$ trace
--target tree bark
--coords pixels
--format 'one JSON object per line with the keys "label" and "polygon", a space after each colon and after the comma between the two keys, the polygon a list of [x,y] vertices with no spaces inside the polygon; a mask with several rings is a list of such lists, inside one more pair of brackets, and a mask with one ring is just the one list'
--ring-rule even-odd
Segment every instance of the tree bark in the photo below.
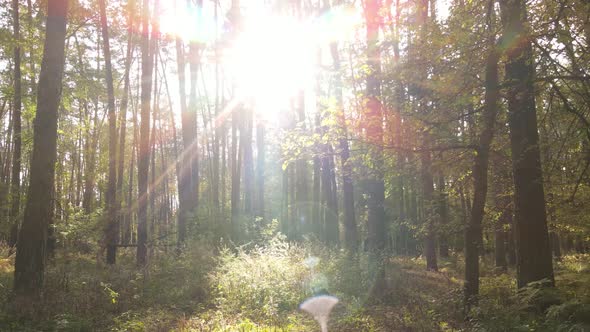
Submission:
{"label": "tree bark", "polygon": [[[439,203],[439,207],[438,215],[439,213],[440,223],[441,227],[446,227],[447,224],[448,226],[449,220],[448,202],[447,200],[448,194],[446,190],[446,185],[444,175],[440,174],[438,181]],[[440,257],[447,258],[449,257],[449,251],[448,244],[447,233],[446,229],[442,229],[439,233],[439,253]]]}
{"label": "tree bark", "polygon": [[245,109],[243,115],[242,127],[240,140],[243,151],[244,181],[244,211],[250,218],[254,211],[254,198],[255,194],[254,187],[255,180],[254,175],[253,143],[253,111],[250,109]]}
{"label": "tree bark", "polygon": [[43,285],[45,265],[48,226],[51,222],[51,203],[55,170],[57,139],[57,124],[65,56],[65,43],[68,0],[49,0],[48,5],[45,42],[37,95],[37,109],[35,121],[32,157],[30,171],[30,182],[22,227],[18,239],[14,278],[14,289],[17,294],[27,297],[39,295]]}
{"label": "tree bark", "polygon": [[380,2],[376,0],[368,0],[365,9],[367,52],[367,64],[369,72],[366,87],[366,126],[367,138],[371,145],[371,157],[373,165],[367,184],[367,199],[368,219],[367,224],[369,249],[374,251],[384,249],[386,242],[385,215],[384,205],[385,197],[385,187],[383,177],[383,153],[382,149],[383,139],[383,129],[382,125],[383,119],[381,100],[381,63],[380,50],[378,44],[379,27],[381,19],[379,12],[380,8]]}
{"label": "tree bark", "polygon": [[[117,171],[116,195],[117,217],[119,226],[123,235],[123,241],[126,245],[129,239],[126,235],[127,231],[128,216],[128,212],[131,202],[125,201],[123,189],[124,179],[125,153],[126,149],[125,147],[127,127],[127,111],[129,102],[130,86],[130,72],[133,53],[133,43],[132,38],[134,26],[134,20],[135,0],[129,0],[127,9],[128,13],[127,47],[125,65],[123,95],[120,102],[119,127],[119,142],[117,164],[118,162]],[[122,209],[124,203],[126,204],[125,209]],[[133,173],[132,168],[128,172]]]}
{"label": "tree bark", "polygon": [[[495,45],[495,36],[491,35],[489,38],[489,53],[486,61],[485,74],[485,89],[484,112],[482,116],[482,127],[477,150],[474,159],[473,171],[474,193],[474,197],[469,222],[466,226],[465,231],[465,277],[464,292],[466,303],[472,300],[479,294],[479,258],[482,241],[482,231],[481,224],[483,219],[488,187],[489,150],[493,139],[494,129],[498,107],[499,94],[498,81],[498,67],[499,55]],[[490,22],[495,18],[491,17],[489,18]],[[488,27],[492,32],[492,26]]]}
{"label": "tree bark", "polygon": [[265,172],[265,127],[263,123],[259,123],[256,130],[257,154],[257,160],[256,175],[257,179],[256,188],[256,209],[255,214],[259,217],[265,218],[265,204],[264,200],[265,178],[264,180]]}
{"label": "tree bark", "polygon": [[507,57],[505,67],[506,81],[510,84],[507,93],[513,174],[515,187],[515,214],[517,257],[517,284],[520,289],[531,282],[547,279],[552,286],[554,281],[552,257],[547,225],[543,182],[536,113],[534,82],[534,61],[530,35],[527,29],[527,18],[526,5],[523,0],[500,0],[502,14],[504,42],[507,47],[506,52]]}
{"label": "tree bark", "polygon": [[114,90],[109,35],[106,11],[106,0],[99,0],[100,19],[103,39],[103,49],[105,60],[105,69],[108,100],[109,147],[108,148],[109,155],[108,170],[108,181],[106,193],[106,203],[107,217],[105,231],[104,229],[107,249],[106,254],[106,263],[110,265],[115,264],[116,260],[117,246],[119,239],[119,226],[117,214],[116,194],[117,186],[117,159],[117,139]]}
{"label": "tree bark", "polygon": [[[185,156],[191,143],[187,141],[191,139],[186,134],[190,121],[188,121],[186,94],[186,85],[185,72],[186,74],[184,47],[181,37],[177,35],[176,42],[176,51],[179,86],[179,97],[181,117],[183,147],[184,147],[177,160],[178,170],[178,184],[179,206],[177,224],[177,243],[179,247],[184,244],[186,236],[186,228],[188,216],[188,210],[190,191],[189,193],[190,186],[188,174],[190,174],[190,166],[185,161]],[[175,0],[175,10],[177,10],[177,4]]]}
{"label": "tree bark", "polygon": [[10,200],[11,204],[10,211],[11,228],[9,242],[9,247],[15,247],[18,236],[18,231],[20,207],[20,183],[21,161],[21,110],[22,106],[21,97],[21,61],[19,5],[19,0],[12,0],[13,20],[13,31],[16,44],[14,48],[14,75],[13,80],[14,88],[13,109],[12,111],[13,141],[12,172],[11,177]]}
{"label": "tree bark", "polygon": [[354,191],[352,177],[352,167],[348,161],[350,156],[348,141],[348,134],[345,114],[343,107],[343,99],[340,56],[337,43],[333,42],[330,46],[331,55],[335,74],[335,91],[339,125],[342,132],[338,144],[340,151],[340,161],[342,185],[343,204],[344,214],[344,235],[345,247],[349,250],[353,252],[357,250],[357,227],[355,218],[354,201]]}
{"label": "tree bark", "polygon": [[150,50],[149,19],[150,19],[149,0],[143,0],[142,17],[142,27],[141,50],[142,54],[141,71],[141,118],[139,134],[138,169],[138,213],[136,264],[144,267],[147,262],[147,239],[148,181],[148,176],[150,157],[150,121],[152,86],[152,81],[153,59]]}

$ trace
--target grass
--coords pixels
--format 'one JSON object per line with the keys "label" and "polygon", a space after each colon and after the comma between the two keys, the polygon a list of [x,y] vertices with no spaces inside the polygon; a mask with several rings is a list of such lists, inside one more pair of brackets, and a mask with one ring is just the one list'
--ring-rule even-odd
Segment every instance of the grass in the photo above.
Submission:
{"label": "grass", "polygon": [[[205,245],[192,245],[180,256],[158,252],[153,253],[150,265],[141,271],[134,267],[133,250],[122,251],[117,266],[108,267],[96,262],[96,258],[89,255],[73,253],[59,254],[49,266],[46,277],[47,287],[42,300],[23,308],[15,308],[11,301],[13,262],[10,258],[0,259],[0,330],[37,331],[313,331],[318,329],[316,321],[298,309],[298,305],[305,299],[316,294],[329,293],[338,297],[341,301],[334,310],[330,325],[332,331],[583,331],[588,330],[590,313],[590,279],[588,255],[567,256],[555,266],[558,288],[550,293],[532,287],[517,294],[512,271],[507,274],[497,274],[484,258],[482,265],[481,299],[478,307],[472,308],[467,321],[464,317],[461,289],[462,262],[459,255],[440,262],[441,272],[427,272],[421,258],[389,257],[378,264],[364,253],[352,255],[311,243],[299,245],[289,244],[277,236],[264,245],[217,250]],[[553,301],[547,307],[537,310],[539,303]],[[6,252],[3,248],[0,252],[6,258]]]}

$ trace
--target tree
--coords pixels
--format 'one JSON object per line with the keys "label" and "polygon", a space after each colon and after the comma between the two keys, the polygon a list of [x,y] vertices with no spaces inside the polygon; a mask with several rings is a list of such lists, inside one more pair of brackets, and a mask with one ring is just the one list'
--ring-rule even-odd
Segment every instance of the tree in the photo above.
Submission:
{"label": "tree", "polygon": [[367,138],[371,146],[371,157],[373,164],[369,178],[366,185],[368,197],[367,201],[368,217],[367,225],[368,231],[368,247],[372,250],[384,249],[386,236],[384,203],[385,199],[385,186],[382,173],[383,161],[382,151],[383,135],[383,118],[381,102],[381,80],[380,76],[381,70],[380,49],[378,45],[379,26],[381,19],[379,12],[381,3],[377,0],[367,0],[365,9],[368,74],[366,80],[366,102]]}
{"label": "tree", "polygon": [[22,106],[21,95],[21,59],[19,11],[19,0],[12,0],[13,18],[13,25],[14,37],[16,44],[14,48],[14,92],[12,116],[13,134],[13,147],[12,168],[10,197],[11,201],[10,214],[12,224],[10,233],[9,244],[12,247],[16,245],[18,234],[18,230],[20,207],[20,183],[21,161],[21,110]]}
{"label": "tree", "polygon": [[144,266],[147,262],[147,238],[148,186],[148,176],[150,157],[150,117],[151,107],[152,85],[153,57],[151,53],[149,27],[150,12],[149,9],[149,0],[144,0],[142,10],[142,27],[141,50],[142,55],[141,68],[141,118],[139,134],[138,167],[138,218],[137,241],[137,252],[136,257],[137,265]]}
{"label": "tree", "polygon": [[198,201],[198,190],[199,182],[197,132],[197,77],[199,65],[199,44],[195,41],[190,42],[188,55],[190,74],[190,89],[189,102],[187,107],[186,84],[185,74],[186,72],[184,45],[178,36],[176,42],[176,46],[178,69],[179,87],[181,118],[183,149],[181,155],[181,164],[179,170],[179,207],[180,209],[178,219],[178,244],[183,245],[185,241],[187,224],[191,216],[196,213]]}
{"label": "tree", "polygon": [[341,72],[341,61],[337,43],[334,42],[330,44],[330,49],[335,75],[335,91],[337,107],[337,113],[342,133],[339,140],[340,158],[342,185],[343,207],[344,213],[344,246],[354,252],[357,248],[357,227],[355,218],[354,201],[354,190],[352,176],[352,168],[349,162],[350,152],[348,142],[348,134],[345,115],[343,107],[343,98]]}
{"label": "tree", "polygon": [[108,113],[109,135],[109,155],[108,178],[106,197],[106,202],[107,218],[105,230],[105,237],[107,249],[106,256],[106,260],[107,264],[115,264],[118,240],[119,236],[119,226],[117,214],[117,162],[117,137],[115,107],[115,99],[113,81],[109,35],[106,11],[106,0],[99,0],[100,19],[103,39],[103,49],[105,60],[105,65],[106,81],[108,97]]}
{"label": "tree", "polygon": [[[128,0],[128,14],[127,45],[125,65],[123,95],[120,104],[120,117],[119,124],[120,128],[119,135],[119,151],[117,160],[118,164],[117,175],[116,193],[117,201],[117,211],[120,211],[117,215],[119,227],[122,225],[123,242],[127,245],[129,238],[127,235],[129,227],[126,225],[130,224],[130,215],[129,210],[130,200],[126,201],[127,205],[124,211],[121,210],[122,204],[124,200],[124,194],[123,190],[124,176],[126,137],[126,122],[130,91],[130,74],[133,51],[133,41],[132,37],[135,23],[134,18],[135,0]],[[130,177],[132,177],[133,167],[129,170]],[[129,185],[131,187],[131,180]]]}
{"label": "tree", "polygon": [[533,53],[531,44],[532,38],[527,26],[528,22],[525,2],[521,0],[500,0],[503,28],[503,44],[506,48],[505,79],[508,84],[507,96],[509,116],[510,139],[512,154],[512,163],[515,191],[514,195],[517,257],[517,284],[520,289],[531,282],[546,279],[552,284],[554,283],[552,257],[547,225],[543,181],[536,112],[534,80],[535,74]]}
{"label": "tree", "polygon": [[47,14],[46,33],[43,56],[37,94],[37,109],[35,121],[33,147],[30,169],[30,182],[22,227],[19,233],[14,278],[14,289],[17,294],[25,296],[38,296],[43,286],[46,254],[46,248],[48,227],[51,223],[53,190],[56,157],[58,108],[60,103],[62,77],[64,69],[66,25],[68,4],[68,0],[49,0],[47,4]]}
{"label": "tree", "polygon": [[488,22],[488,53],[485,66],[485,87],[484,108],[482,116],[481,131],[477,148],[475,152],[473,167],[474,197],[469,221],[465,229],[465,283],[464,288],[466,301],[470,301],[479,291],[479,259],[482,234],[481,228],[488,187],[488,171],[490,147],[493,138],[499,99],[498,74],[498,63],[500,54],[496,48],[495,34],[493,24],[494,17],[493,1],[489,1],[487,18]]}
{"label": "tree", "polygon": [[[426,259],[426,266],[427,270],[438,271],[435,240],[434,189],[434,181],[432,173],[432,154],[431,150],[433,142],[432,134],[429,131],[429,129],[425,129],[421,135],[422,141],[422,151],[420,154],[420,178],[422,186],[422,196],[424,209],[425,227],[425,232],[424,255]],[[427,45],[428,27],[428,16],[429,0],[421,0],[417,2],[416,13],[416,18],[419,25],[419,37],[418,42],[423,47]],[[417,83],[420,85],[416,88],[416,98],[418,102],[418,107],[422,113],[426,114],[430,113],[429,107],[431,107],[425,94],[426,90],[423,83]],[[427,78],[427,68],[420,70],[420,80],[424,82]],[[423,60],[426,55],[419,55],[418,58]]]}

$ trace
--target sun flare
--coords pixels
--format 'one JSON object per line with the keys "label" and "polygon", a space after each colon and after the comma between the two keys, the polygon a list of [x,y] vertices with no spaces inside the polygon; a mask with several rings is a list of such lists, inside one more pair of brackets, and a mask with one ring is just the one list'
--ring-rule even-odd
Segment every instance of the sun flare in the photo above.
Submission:
{"label": "sun flare", "polygon": [[269,15],[263,15],[249,21],[244,30],[237,38],[227,53],[224,61],[233,75],[237,95],[242,98],[251,99],[255,102],[261,112],[266,116],[273,115],[266,112],[277,112],[280,107],[286,105],[291,97],[301,90],[306,91],[312,87],[316,64],[313,57],[314,41],[307,37],[312,31],[309,25],[291,18]]}
{"label": "sun flare", "polygon": [[291,15],[283,15],[264,7],[255,7],[243,8],[241,24],[238,31],[227,31],[233,28],[231,22],[211,19],[214,8],[205,6],[201,9],[188,5],[176,9],[171,5],[164,8],[160,17],[161,33],[181,38],[186,41],[197,41],[204,44],[213,44],[220,41],[225,45],[221,55],[221,64],[224,69],[224,74],[233,90],[234,98],[252,103],[257,114],[265,120],[276,120],[281,110],[288,108],[293,97],[302,92],[307,96],[314,93],[314,86],[318,69],[322,61],[321,49],[327,47],[330,42],[354,39],[355,30],[362,21],[361,13],[352,7],[339,7],[312,18],[299,19]]}

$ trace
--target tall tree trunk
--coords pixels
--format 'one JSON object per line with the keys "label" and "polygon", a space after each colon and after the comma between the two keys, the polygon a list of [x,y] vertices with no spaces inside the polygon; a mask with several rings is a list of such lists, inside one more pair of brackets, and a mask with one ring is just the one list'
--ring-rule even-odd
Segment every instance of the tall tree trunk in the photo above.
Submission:
{"label": "tall tree trunk", "polygon": [[[156,180],[157,173],[156,162],[157,156],[156,143],[159,130],[157,123],[161,124],[159,111],[160,95],[161,87],[158,80],[158,65],[160,41],[159,15],[152,15],[151,20],[152,28],[151,37],[150,52],[152,64],[152,84],[153,88],[152,121],[152,126],[150,140],[150,149],[151,153],[150,160],[150,172],[151,178],[148,185],[150,223],[148,233],[151,234],[154,242],[159,236],[159,232],[160,228],[156,229],[157,213],[155,210],[156,203],[161,197],[161,192],[158,192]],[[155,0],[154,7],[154,13],[159,13],[160,0]],[[154,252],[154,246],[151,246],[149,256]]]}
{"label": "tall tree trunk", "polygon": [[57,147],[57,124],[65,56],[65,42],[68,0],[49,0],[48,4],[45,43],[37,96],[37,109],[35,121],[33,144],[30,172],[30,182],[22,227],[18,239],[14,278],[14,289],[17,294],[30,297],[39,295],[43,285],[46,253],[47,233],[52,216],[51,207]]}
{"label": "tall tree trunk", "polygon": [[187,108],[186,99],[185,61],[184,46],[179,38],[176,42],[179,77],[179,92],[180,96],[183,151],[181,155],[180,179],[179,196],[180,207],[178,223],[178,246],[184,245],[186,238],[187,224],[197,212],[198,196],[198,156],[197,133],[197,77],[199,62],[199,45],[195,42],[191,42],[189,46],[190,88],[189,103]]}
{"label": "tall tree trunk", "polygon": [[[184,156],[189,153],[190,139],[188,135],[190,121],[188,119],[186,95],[186,83],[185,74],[186,72],[184,46],[181,37],[177,35],[176,42],[176,50],[178,74],[179,86],[179,97],[181,117],[182,132],[183,144],[184,148],[177,160],[178,170],[178,185],[179,205],[177,225],[178,240],[177,243],[179,247],[184,244],[186,236],[186,228],[189,208],[188,210],[190,191],[189,175],[191,165],[184,162],[189,158]],[[177,4],[175,0],[175,10],[177,10]]]}
{"label": "tall tree trunk", "polygon": [[325,227],[324,226],[326,243],[331,246],[339,246],[339,228],[338,219],[337,202],[335,194],[336,189],[332,182],[334,171],[333,158],[331,152],[331,148],[326,144],[323,148],[324,155],[321,159],[321,183],[322,199],[325,203],[323,219]]}
{"label": "tall tree trunk", "polygon": [[344,213],[344,235],[345,247],[351,251],[356,251],[358,242],[357,235],[357,227],[355,218],[354,201],[354,191],[352,179],[352,167],[348,161],[350,156],[348,141],[347,127],[345,113],[343,107],[343,98],[341,72],[341,62],[337,43],[334,42],[330,44],[330,48],[334,71],[336,72],[335,81],[335,91],[339,125],[342,131],[338,144],[340,151],[340,161],[342,184],[343,205]]}
{"label": "tall tree trunk", "polygon": [[[426,259],[426,269],[434,271],[438,270],[435,241],[435,221],[433,205],[434,193],[434,188],[432,170],[432,155],[431,157],[432,136],[430,132],[425,130],[422,134],[422,151],[420,154],[420,176],[422,184],[422,192],[423,218],[426,225],[425,241],[424,246],[424,255]],[[418,43],[423,50],[426,47],[428,34],[428,14],[429,0],[419,0],[416,5],[416,20],[419,24],[419,32]],[[414,86],[416,97],[417,105],[420,112],[426,115],[430,113],[426,94],[421,85]],[[421,80],[427,80],[427,68],[423,68],[420,73]],[[420,54],[415,54],[417,61],[425,61],[424,55]],[[419,52],[422,49],[418,48]]]}
{"label": "tall tree trunk", "polygon": [[256,130],[257,154],[257,158],[256,175],[257,179],[256,188],[256,209],[255,214],[259,217],[265,218],[264,190],[265,182],[264,175],[265,177],[265,127],[263,123],[259,123]]}
{"label": "tall tree trunk", "polygon": [[[299,156],[295,162],[295,207],[295,222],[299,224],[299,231],[296,235],[297,238],[306,233],[310,232],[311,228],[311,210],[308,204],[309,199],[308,176],[308,171],[307,162],[303,156]],[[304,91],[300,89],[293,105],[295,110],[298,127],[305,131],[306,129],[305,98]]]}
{"label": "tall tree trunk", "polygon": [[248,216],[252,216],[254,205],[254,197],[255,193],[254,188],[254,168],[253,151],[252,146],[253,142],[252,138],[253,132],[253,111],[247,108],[244,112],[244,121],[242,122],[243,130],[240,131],[241,135],[241,146],[243,149],[244,181],[244,211]]}
{"label": "tall tree trunk", "polygon": [[379,27],[381,20],[379,12],[380,8],[380,2],[376,0],[368,0],[365,9],[367,49],[367,61],[368,71],[366,87],[366,100],[367,138],[371,146],[371,157],[373,165],[367,184],[367,199],[368,219],[367,223],[368,237],[368,248],[373,251],[384,249],[386,242],[385,213],[384,207],[385,195],[385,187],[383,177],[383,158],[382,154],[383,132],[382,124],[383,120],[381,101],[381,67],[380,50],[378,44]]}
{"label": "tall tree trunk", "polygon": [[[134,29],[134,22],[135,0],[129,0],[127,9],[128,13],[127,47],[125,65],[123,95],[120,102],[119,127],[119,146],[117,162],[118,162],[116,192],[117,201],[116,203],[118,212],[116,217],[118,220],[117,222],[121,228],[121,232],[123,235],[123,243],[127,245],[129,238],[126,236],[127,232],[128,214],[127,212],[131,203],[130,201],[125,202],[123,190],[124,178],[126,130],[127,123],[126,121],[130,90],[130,72],[134,46],[132,37]],[[125,210],[122,210],[123,204],[126,203]],[[133,173],[132,168],[128,172]]]}
{"label": "tall tree trunk", "polygon": [[481,224],[483,219],[488,185],[488,176],[489,154],[490,147],[493,137],[499,98],[498,77],[498,67],[499,55],[495,45],[495,37],[491,23],[494,20],[493,7],[489,9],[489,27],[490,34],[488,43],[489,53],[486,61],[485,74],[485,91],[484,112],[482,116],[482,127],[477,150],[474,159],[473,171],[474,191],[474,197],[469,222],[466,226],[465,231],[465,276],[464,295],[467,302],[479,294],[479,258],[482,241],[482,231]]}
{"label": "tall tree trunk", "polygon": [[553,255],[557,260],[561,260],[562,252],[561,254],[561,249],[558,232],[556,228],[556,210],[553,193],[549,193],[548,198],[548,215],[550,222],[550,228],[551,230],[549,234],[550,236],[551,247]]}
{"label": "tall tree trunk", "polygon": [[27,27],[29,31],[27,38],[32,42],[28,47],[29,51],[29,55],[28,57],[31,75],[30,78],[30,91],[34,94],[36,90],[36,69],[34,53],[34,48],[33,44],[35,41],[34,35],[34,31],[35,27],[33,25],[33,9],[31,0],[27,0]]}
{"label": "tall tree trunk", "polygon": [[115,264],[116,260],[117,245],[119,240],[119,226],[117,214],[116,194],[117,176],[116,169],[117,165],[116,161],[117,155],[117,139],[114,90],[110,46],[106,9],[106,0],[99,0],[100,19],[103,39],[103,49],[105,60],[105,69],[108,98],[109,147],[108,180],[106,194],[106,202],[107,218],[105,230],[104,229],[107,249],[106,256],[106,264]]}
{"label": "tall tree trunk", "polygon": [[448,246],[447,231],[443,228],[449,223],[449,219],[448,202],[447,200],[448,194],[446,190],[446,185],[444,176],[441,171],[438,181],[439,203],[439,210],[438,212],[440,220],[440,224],[443,229],[439,233],[439,253],[440,257],[447,258],[449,257],[449,250]]}
{"label": "tall tree trunk", "polygon": [[237,134],[239,123],[241,118],[235,110],[232,114],[232,143],[231,154],[232,152],[231,161],[232,166],[231,189],[231,219],[232,237],[234,241],[238,241],[240,237],[239,235],[240,227],[239,223],[240,207],[240,200],[241,168],[241,150],[240,146],[242,143]]}
{"label": "tall tree trunk", "polygon": [[507,47],[507,58],[505,66],[506,81],[510,83],[507,93],[513,174],[515,187],[515,214],[517,257],[517,284],[519,288],[525,286],[530,282],[546,279],[553,285],[554,279],[551,249],[547,225],[542,172],[537,125],[534,83],[534,60],[530,34],[526,30],[527,20],[526,3],[522,0],[500,0],[502,14],[504,42]]}
{"label": "tall tree trunk", "polygon": [[[318,238],[324,240],[326,235],[327,235],[324,222],[321,215],[323,201],[322,197],[321,190],[326,188],[321,188],[321,182],[325,179],[321,179],[321,160],[320,156],[316,154],[313,158],[313,168],[312,191],[312,201],[311,228],[314,234],[318,236]],[[316,115],[314,133],[321,135],[320,126],[321,122],[319,112]]]}
{"label": "tall tree trunk", "polygon": [[149,4],[150,0],[143,0],[142,17],[142,30],[141,49],[142,55],[141,72],[141,118],[139,134],[138,169],[138,213],[136,261],[138,266],[144,266],[147,262],[147,239],[148,181],[148,176],[150,157],[150,122],[153,60],[150,51],[150,44],[149,23],[150,17]]}
{"label": "tall tree trunk", "polygon": [[426,224],[426,229],[424,249],[424,255],[426,259],[426,266],[427,270],[436,271],[438,270],[435,242],[434,215],[432,207],[434,196],[433,178],[431,168],[432,164],[431,157],[431,152],[428,150],[431,145],[431,139],[429,134],[425,133],[423,136],[425,151],[421,153],[421,168],[422,196],[424,208],[424,217]]}
{"label": "tall tree trunk", "polygon": [[500,211],[500,215],[499,219],[495,225],[494,232],[494,237],[495,243],[494,247],[495,267],[501,271],[506,272],[508,264],[506,257],[507,257],[506,246],[507,234],[505,227],[510,219],[510,215],[512,212],[509,206],[510,202],[509,197],[504,194],[506,193],[496,193],[495,201],[496,203],[496,208]]}
{"label": "tall tree trunk", "polygon": [[134,210],[132,207],[134,204],[133,196],[134,192],[134,181],[135,165],[137,153],[137,149],[139,138],[138,132],[137,111],[136,106],[133,109],[133,139],[131,147],[131,159],[130,163],[129,172],[128,194],[127,198],[129,206],[127,208],[125,212],[125,223],[123,229],[123,236],[125,244],[134,243],[133,221],[134,217]]}
{"label": "tall tree trunk", "polygon": [[[84,189],[82,206],[86,214],[93,212],[95,196],[94,191],[95,183],[96,151],[98,147],[98,139],[100,135],[100,128],[102,125],[102,121],[99,121],[98,114],[98,109],[97,105],[94,109],[94,113],[92,123],[92,132],[90,129],[90,123],[86,134],[84,159],[86,164],[84,171]],[[83,106],[87,108],[87,104]]]}
{"label": "tall tree trunk", "polygon": [[20,183],[21,161],[21,109],[22,105],[21,98],[21,61],[19,5],[19,0],[12,0],[14,38],[16,42],[14,49],[14,75],[13,79],[14,89],[14,94],[12,116],[13,138],[12,174],[11,178],[10,199],[11,205],[10,210],[11,228],[9,242],[9,247],[14,247],[17,243],[20,208]]}
{"label": "tall tree trunk", "polygon": [[380,48],[378,44],[379,34],[379,27],[381,23],[380,9],[380,0],[366,0],[364,13],[366,25],[367,57],[368,73],[366,77],[366,86],[364,107],[366,123],[365,127],[369,150],[369,156],[372,163],[366,183],[367,205],[367,248],[370,252],[369,261],[369,271],[375,277],[370,294],[375,299],[380,298],[385,287],[385,271],[380,252],[386,247],[387,232],[385,224],[385,187],[383,169],[384,164],[383,155],[383,112],[381,102],[381,59]]}
{"label": "tall tree trunk", "polygon": [[506,246],[507,256],[507,260],[508,266],[515,267],[517,259],[516,258],[515,230],[512,204],[507,207],[506,219],[505,223],[511,227],[507,233]]}

